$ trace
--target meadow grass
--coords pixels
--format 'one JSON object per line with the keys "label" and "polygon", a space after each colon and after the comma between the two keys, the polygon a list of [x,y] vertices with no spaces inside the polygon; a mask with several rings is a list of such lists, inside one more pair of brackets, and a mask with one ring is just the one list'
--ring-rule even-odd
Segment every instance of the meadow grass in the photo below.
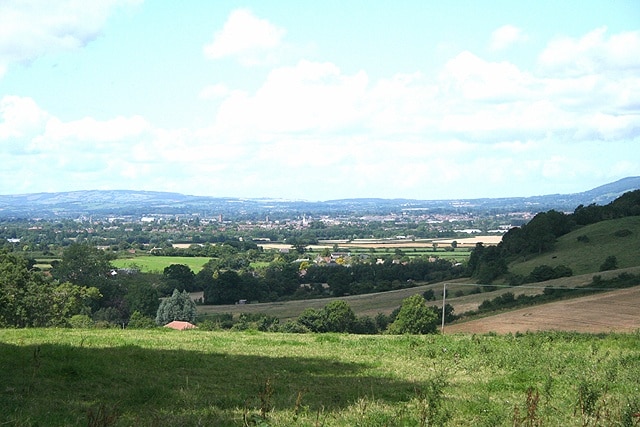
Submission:
{"label": "meadow grass", "polygon": [[633,426],[640,407],[640,333],[596,335],[557,332],[502,336],[490,335],[372,336],[211,331],[135,330],[24,329],[20,330],[0,330],[0,393],[0,425],[71,425],[157,426],[204,425],[227,426],[418,426],[437,425],[470,426],[559,425],[568,426],[603,425]]}
{"label": "meadow grass", "polygon": [[117,268],[130,268],[134,267],[139,269],[143,272],[155,272],[162,273],[165,267],[167,267],[173,264],[180,264],[187,265],[194,273],[198,273],[202,268],[211,258],[205,257],[191,257],[169,256],[157,256],[150,255],[146,256],[140,256],[129,258],[120,258],[112,261],[113,266]]}

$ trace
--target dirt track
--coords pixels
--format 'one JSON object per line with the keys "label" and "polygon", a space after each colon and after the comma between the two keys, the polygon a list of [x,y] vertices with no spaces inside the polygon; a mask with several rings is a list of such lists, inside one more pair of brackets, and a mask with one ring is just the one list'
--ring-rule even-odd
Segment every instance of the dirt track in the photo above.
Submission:
{"label": "dirt track", "polygon": [[552,330],[572,331],[596,333],[601,332],[631,332],[640,329],[640,285],[632,288],[606,292],[579,298],[520,309],[509,312],[467,322],[445,326],[445,333],[480,333],[495,332],[499,334],[531,331]]}

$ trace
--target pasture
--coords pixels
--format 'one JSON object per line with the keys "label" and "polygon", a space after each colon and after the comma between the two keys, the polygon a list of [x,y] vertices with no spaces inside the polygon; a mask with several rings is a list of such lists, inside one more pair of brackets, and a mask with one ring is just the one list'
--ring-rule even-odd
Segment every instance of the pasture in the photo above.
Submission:
{"label": "pasture", "polygon": [[167,267],[173,264],[183,264],[188,266],[195,273],[199,272],[202,268],[210,259],[206,257],[191,257],[169,256],[161,256],[146,255],[130,258],[121,258],[111,261],[112,265],[117,268],[136,268],[143,272],[153,272],[162,273],[165,267]]}
{"label": "pasture", "polygon": [[176,331],[172,330],[16,329],[0,331],[0,382],[3,388],[0,403],[0,425],[95,426],[181,426],[204,425],[227,426],[456,426],[609,425],[634,426],[640,409],[640,350],[638,333],[597,335],[558,332],[500,336],[488,335],[372,336],[243,332]]}

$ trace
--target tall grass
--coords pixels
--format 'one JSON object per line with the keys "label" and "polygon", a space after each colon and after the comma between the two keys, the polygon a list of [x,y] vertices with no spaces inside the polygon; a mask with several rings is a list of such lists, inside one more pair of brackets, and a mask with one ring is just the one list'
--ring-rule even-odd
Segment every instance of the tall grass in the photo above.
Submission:
{"label": "tall grass", "polygon": [[0,425],[105,425],[326,426],[523,425],[537,419],[541,425],[630,425],[640,408],[640,334],[586,335],[567,333],[542,333],[511,336],[476,335],[436,336],[398,336],[306,335],[247,332],[176,331],[161,329],[147,331],[105,330],[24,329],[0,331]]}

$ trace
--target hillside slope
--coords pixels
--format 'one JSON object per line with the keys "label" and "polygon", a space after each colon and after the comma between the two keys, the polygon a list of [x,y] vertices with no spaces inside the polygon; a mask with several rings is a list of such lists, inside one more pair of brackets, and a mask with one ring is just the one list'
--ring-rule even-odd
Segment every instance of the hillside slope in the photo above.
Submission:
{"label": "hillside slope", "polygon": [[640,329],[640,285],[632,288],[616,290],[604,293],[528,307],[462,323],[445,326],[445,333],[510,333],[549,330],[585,332],[589,333],[632,332]]}
{"label": "hillside slope", "polygon": [[572,269],[574,275],[598,272],[601,265],[608,256],[616,256],[618,268],[626,268],[640,265],[640,216],[634,216],[614,220],[604,221],[577,229],[559,238],[553,250],[540,255],[531,257],[525,261],[516,261],[509,265],[509,272],[526,276],[537,266],[545,264],[554,267],[560,265],[564,265]]}

